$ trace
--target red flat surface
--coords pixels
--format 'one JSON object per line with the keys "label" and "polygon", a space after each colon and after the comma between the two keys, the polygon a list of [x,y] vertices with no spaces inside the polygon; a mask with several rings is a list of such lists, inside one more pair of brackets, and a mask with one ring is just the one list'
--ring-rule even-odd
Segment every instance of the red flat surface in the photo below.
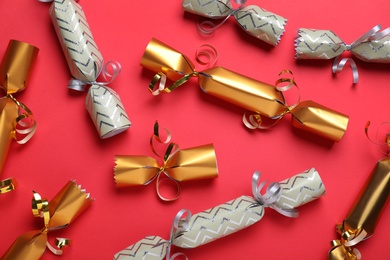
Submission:
{"label": "red flat surface", "polygon": [[[298,28],[332,29],[346,42],[350,43],[375,25],[389,26],[388,11],[390,5],[387,0],[361,1],[248,1],[287,18],[286,31],[278,47],[272,47],[244,33],[232,19],[218,29],[212,38],[204,38],[197,33],[196,24],[198,17],[183,13],[180,1],[80,0],[96,41],[106,61],[117,60],[123,65],[122,74],[109,86],[118,92],[133,124],[128,131],[107,140],[100,139],[84,106],[85,94],[72,95],[67,88],[70,73],[48,13],[49,4],[31,0],[1,0],[0,5],[0,54],[4,53],[10,39],[25,41],[41,48],[29,87],[15,96],[33,110],[38,124],[37,132],[30,142],[22,146],[12,143],[1,179],[15,176],[20,184],[16,191],[0,196],[1,215],[0,256],[4,253],[18,235],[42,227],[42,220],[34,218],[31,213],[32,189],[50,200],[69,179],[76,179],[96,200],[88,210],[66,229],[51,233],[51,240],[56,236],[72,238],[73,243],[65,252],[61,259],[110,259],[117,252],[148,235],[157,235],[168,239],[171,222],[179,209],[186,208],[196,213],[243,195],[251,195],[251,176],[255,170],[261,171],[263,178],[272,181],[280,181],[311,167],[317,168],[327,188],[327,196],[300,208],[300,218],[290,219],[268,209],[263,219],[251,227],[202,247],[184,251],[190,259],[326,259],[330,241],[337,238],[334,225],[343,220],[363,184],[376,163],[383,155],[364,135],[365,122],[371,119],[374,130],[382,121],[389,121],[389,99],[390,65],[367,63],[356,60],[361,81],[353,87],[350,67],[335,76],[331,72],[332,61],[295,61],[294,38]],[[195,78],[169,95],[153,97],[147,88],[153,74],[142,69],[139,64],[146,46],[152,36],[181,51],[192,59],[198,46],[205,43],[213,44],[219,52],[218,65],[273,85],[281,69],[292,69],[301,91],[302,100],[310,99],[350,116],[350,122],[344,138],[337,144],[293,130],[289,115],[271,130],[248,131],[240,121],[244,110],[204,94],[198,87]],[[113,180],[114,155],[119,154],[138,154],[151,155],[149,140],[155,120],[172,132],[173,139],[182,149],[212,142],[215,146],[219,168],[219,179],[183,183],[181,197],[173,203],[164,203],[157,198],[154,185],[117,190]],[[386,207],[373,237],[357,245],[364,259],[389,259],[384,249],[388,244],[390,229],[390,210]],[[42,259],[60,259],[46,251]]]}

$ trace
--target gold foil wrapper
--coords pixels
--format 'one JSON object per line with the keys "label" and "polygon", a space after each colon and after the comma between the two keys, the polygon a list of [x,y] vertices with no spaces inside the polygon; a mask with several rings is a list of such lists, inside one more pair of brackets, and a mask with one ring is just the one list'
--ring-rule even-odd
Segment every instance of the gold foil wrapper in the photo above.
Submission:
{"label": "gold foil wrapper", "polygon": [[[145,51],[141,61],[141,66],[159,74],[162,73],[169,79],[176,82],[163,91],[169,92],[178,86],[172,87],[175,83],[180,82],[179,86],[191,77],[197,77],[200,87],[204,92],[250,111],[259,118],[262,116],[277,120],[289,113],[293,114],[293,126],[306,131],[316,134],[334,141],[339,141],[343,136],[347,128],[349,119],[348,116],[331,109],[312,101],[304,101],[299,103],[293,107],[289,107],[286,103],[282,91],[279,91],[276,87],[242,75],[221,67],[215,67],[199,72],[196,71],[192,62],[187,57],[176,50],[161,42],[153,38],[149,43]],[[258,123],[262,123],[260,119]]]}
{"label": "gold foil wrapper", "polygon": [[337,226],[337,230],[341,236],[341,240],[336,240],[332,241],[333,248],[329,251],[328,258],[330,260],[353,260],[358,259],[354,250],[350,247],[345,245],[344,243],[349,241],[350,237],[354,238],[360,234],[365,235],[358,240],[368,239],[374,232],[383,211],[389,200],[390,190],[390,156],[377,162],[375,167],[358,195],[342,224]]}
{"label": "gold foil wrapper", "polygon": [[[29,259],[39,259],[44,253],[46,249],[47,237],[51,230],[55,230],[66,227],[70,224],[82,213],[90,206],[93,201],[88,193],[86,193],[75,181],[69,181],[49,203],[48,207],[49,217],[44,219],[47,222],[42,230],[36,230],[30,231],[18,237],[1,258],[2,260]],[[40,201],[33,201],[33,213],[35,204],[42,202]]]}
{"label": "gold foil wrapper", "polygon": [[200,86],[204,92],[250,111],[269,117],[274,117],[283,113],[287,108],[283,105],[285,102],[282,92],[278,91],[274,86],[253,79],[239,74],[221,67],[216,67],[214,68],[208,69],[199,74],[199,82]]}
{"label": "gold foil wrapper", "polygon": [[[11,95],[25,89],[29,82],[33,66],[35,63],[39,49],[36,47],[27,43],[15,40],[10,40],[8,46],[0,64],[0,90],[2,97],[0,97],[0,176],[3,171],[6,159],[8,154],[12,139],[16,138],[16,130],[17,120],[20,114],[20,108],[15,99]],[[11,191],[16,187],[16,181],[12,178],[0,182],[0,193]]]}
{"label": "gold foil wrapper", "polygon": [[[173,154],[167,161],[164,167],[164,170],[170,178],[180,182],[185,181],[214,178],[218,177],[218,171],[215,152],[213,144],[206,145],[180,150]],[[145,185],[155,177],[162,170],[157,160],[151,157],[147,156],[122,155],[115,157],[114,177],[117,187],[125,187],[139,185]]]}
{"label": "gold foil wrapper", "polygon": [[349,119],[347,115],[341,113],[310,100],[300,102],[294,109],[290,110],[293,117],[292,123],[294,127],[313,133],[334,141],[340,141],[346,132]]}
{"label": "gold foil wrapper", "polygon": [[377,162],[377,163],[373,171],[362,188],[353,205],[343,223],[343,231],[363,229],[367,232],[367,238],[373,234],[382,212],[387,204],[390,193],[390,157],[387,157]]}
{"label": "gold foil wrapper", "polygon": [[39,49],[36,47],[27,43],[15,40],[11,40],[3,57],[2,61],[0,65],[0,87],[4,89],[7,94],[12,94],[20,91],[26,88],[28,84],[31,75],[33,64],[35,63]]}

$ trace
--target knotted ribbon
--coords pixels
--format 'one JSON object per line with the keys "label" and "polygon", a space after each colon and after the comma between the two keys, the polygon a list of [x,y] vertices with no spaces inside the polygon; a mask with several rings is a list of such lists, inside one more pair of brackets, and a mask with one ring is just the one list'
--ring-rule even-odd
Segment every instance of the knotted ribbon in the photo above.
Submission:
{"label": "knotted ribbon", "polygon": [[[156,156],[161,157],[155,148],[154,142],[164,143],[168,145],[161,164],[157,159],[148,156],[130,155],[119,155],[115,156],[114,178],[117,188],[124,187],[142,185],[147,185],[156,180],[156,190],[159,198],[165,201],[174,201],[179,197],[181,188],[180,182],[185,181],[214,178],[218,177],[218,170],[214,146],[210,144],[184,149],[179,149],[178,145],[170,141],[171,136],[168,130],[167,141],[160,138],[158,121],[154,126],[154,132],[150,140],[151,149]],[[160,189],[161,183],[166,180],[171,181],[176,185],[176,195],[172,197],[166,197],[161,194]]]}
{"label": "knotted ribbon", "polygon": [[269,207],[288,217],[297,217],[298,213],[296,207],[303,205],[320,197],[325,194],[325,188],[317,171],[313,168],[278,183],[272,183],[267,187],[266,191],[263,195],[261,191],[266,182],[260,182],[260,172],[255,172],[252,177],[252,187],[253,197],[249,196],[243,196],[199,213],[192,215],[190,211],[186,209],[179,210],[172,223],[169,241],[167,241],[157,236],[149,236],[123,250],[114,255],[114,260],[125,259],[137,259],[151,257],[151,259],[173,259],[183,254],[187,260],[188,258],[182,253],[178,253],[171,255],[171,245],[181,248],[194,248],[239,231],[260,221],[264,214],[264,208]]}
{"label": "knotted ribbon", "polygon": [[48,240],[48,235],[51,231],[61,229],[66,227],[71,223],[82,213],[88,208],[93,201],[89,194],[84,191],[75,181],[69,181],[57,194],[50,202],[46,199],[44,199],[37,193],[33,191],[32,208],[33,216],[43,218],[44,224],[43,228],[39,230],[34,230],[19,236],[1,258],[2,260],[9,259],[40,259],[47,248],[55,254],[60,255],[63,253],[62,248],[70,244],[70,240],[65,238],[56,238],[55,247],[50,244]]}
{"label": "knotted ribbon", "polygon": [[[128,129],[131,125],[130,121],[118,94],[113,90],[106,86],[114,81],[121,71],[121,66],[119,62],[115,61],[110,61],[104,64],[103,58],[94,39],[82,7],[73,0],[54,0],[50,8],[50,15],[68,65],[73,78],[69,81],[68,88],[78,91],[84,91],[87,85],[90,85],[86,98],[85,105],[96,128],[99,134],[102,139],[108,138],[118,134]],[[104,78],[104,81],[97,80],[100,75]],[[51,2],[51,0],[39,0],[42,2]]]}
{"label": "knotted ribbon", "polygon": [[274,46],[278,44],[285,30],[284,28],[287,22],[287,19],[254,5],[245,6],[247,0],[235,0],[234,2],[240,6],[236,9],[233,8],[230,0],[183,0],[182,5],[183,10],[194,14],[213,19],[224,19],[220,24],[216,25],[210,21],[204,21],[198,24],[198,30],[205,35],[210,35],[219,27],[227,21],[231,16],[235,17],[235,20],[246,33],[263,41]]}
{"label": "knotted ribbon", "polygon": [[[379,221],[381,215],[387,203],[390,193],[390,158],[387,153],[387,157],[378,161],[365,183],[361,189],[345,219],[343,220],[342,224],[338,224],[336,227],[337,232],[341,237],[340,239],[331,241],[331,245],[332,247],[328,254],[328,260],[360,260],[362,257],[358,249],[352,247],[373,235],[375,229]],[[367,122],[365,129],[365,132],[369,140],[380,146],[384,144],[390,147],[388,134],[386,138],[385,142],[378,142],[378,131],[374,142],[368,135],[368,128],[371,122]]]}
{"label": "knotted ribbon", "polygon": [[[246,126],[251,129],[266,129],[274,125],[283,117],[287,114],[292,114],[292,121],[294,127],[316,134],[334,141],[339,141],[343,136],[346,130],[348,123],[348,116],[309,100],[300,102],[300,98],[294,105],[288,105],[283,94],[297,84],[292,77],[292,73],[288,70],[284,70],[280,79],[276,82],[276,86],[261,82],[226,69],[222,67],[214,67],[198,72],[194,67],[193,63],[184,55],[167,45],[153,38],[149,43],[145,51],[141,61],[141,66],[157,73],[154,77],[149,85],[149,89],[153,95],[158,95],[161,93],[169,93],[185,83],[193,77],[197,78],[199,85],[204,92],[238,106],[252,112],[248,117],[244,113],[243,121]],[[272,120],[276,120],[274,124],[264,126],[262,116]],[[166,84],[168,79],[174,82],[170,85]]]}
{"label": "knotted ribbon", "polygon": [[[10,40],[7,49],[0,65],[0,90],[4,90],[5,95],[0,98],[0,174],[2,173],[12,140],[13,138],[19,144],[24,144],[29,141],[36,131],[36,123],[32,111],[25,105],[16,99],[13,95],[24,90],[28,85],[32,70],[34,64],[39,50],[38,48],[29,44],[15,40]],[[4,180],[0,181],[0,194],[14,190],[17,186],[17,182],[15,178],[9,178]]]}
{"label": "knotted ribbon", "polygon": [[353,73],[353,83],[358,83],[359,76],[355,61],[351,58],[342,58],[341,56],[345,51],[349,51],[354,57],[367,62],[384,63],[390,63],[390,28],[387,28],[381,31],[381,25],[376,25],[353,42],[349,44],[344,43],[332,30],[319,30],[302,28],[298,29],[298,33],[295,41],[296,59],[335,59],[332,66],[332,72],[336,73],[341,71],[346,63],[349,62]]}

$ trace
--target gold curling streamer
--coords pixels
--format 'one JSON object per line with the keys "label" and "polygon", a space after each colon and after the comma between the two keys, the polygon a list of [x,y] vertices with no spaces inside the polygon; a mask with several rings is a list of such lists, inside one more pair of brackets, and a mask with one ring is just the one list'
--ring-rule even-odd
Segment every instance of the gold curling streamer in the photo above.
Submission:
{"label": "gold curling streamer", "polygon": [[[332,248],[329,252],[328,257],[329,260],[356,260],[361,259],[360,253],[357,249],[351,247],[372,236],[382,213],[388,201],[390,193],[390,157],[388,156],[378,161],[370,175],[364,184],[342,224],[337,225],[336,227],[338,234],[342,237],[338,240],[333,240],[331,243]],[[368,128],[370,123],[368,122],[366,126],[366,133],[368,137]],[[390,147],[387,139],[385,143]],[[374,142],[379,145],[381,143]]]}
{"label": "gold curling streamer", "polygon": [[[157,73],[149,86],[152,94],[156,95],[162,92],[169,93],[189,80],[193,77],[197,77],[199,85],[204,92],[252,112],[248,119],[243,118],[246,126],[253,129],[258,128],[262,129],[270,127],[263,125],[262,116],[277,121],[287,114],[292,114],[293,127],[307,131],[334,141],[339,141],[343,136],[347,128],[349,117],[343,114],[310,100],[303,101],[291,106],[287,105],[283,93],[295,84],[294,79],[282,78],[277,82],[276,86],[261,82],[221,67],[213,67],[200,72],[196,71],[193,64],[187,57],[176,50],[158,40],[153,38],[149,43],[145,51],[141,61],[141,66],[154,72]],[[291,86],[287,88],[277,86],[281,83],[287,83]],[[174,82],[165,88],[166,78]],[[156,90],[155,87],[160,80],[160,84]]]}
{"label": "gold curling streamer", "polygon": [[[0,89],[4,91],[5,95],[0,98],[0,174],[2,173],[12,140],[14,138],[20,145],[25,143],[34,135],[36,128],[36,123],[32,112],[22,103],[13,97],[14,94],[23,90],[27,87],[31,74],[33,66],[36,60],[39,49],[33,45],[15,40],[10,40],[7,48],[0,65]],[[0,181],[0,194],[14,190],[17,186],[17,181],[13,178],[9,178],[4,180]]]}
{"label": "gold curling streamer", "polygon": [[[210,144],[184,149],[179,149],[177,144],[170,142],[163,157],[163,164],[159,163],[158,160],[152,157],[140,155],[119,155],[115,156],[114,178],[117,188],[142,185],[147,185],[156,179],[156,190],[159,198],[165,201],[173,201],[178,198],[181,189],[180,182],[185,181],[215,178],[218,177],[218,170],[214,146]],[[177,185],[177,192],[175,196],[170,198],[163,196],[160,192],[160,184],[165,180],[171,180]],[[157,121],[154,126],[154,133],[150,140],[152,149],[155,154],[160,157],[156,151],[153,144],[153,140],[163,143],[168,143],[168,140],[162,141],[159,136],[159,127]],[[162,173],[168,178],[163,179]],[[170,141],[170,134],[168,131],[168,138]]]}
{"label": "gold curling streamer", "polygon": [[63,238],[56,238],[56,248],[49,244],[48,239],[48,233],[53,230],[61,229],[66,227],[71,223],[90,206],[93,201],[89,193],[87,193],[74,181],[69,181],[49,203],[47,199],[42,199],[38,193],[33,192],[32,207],[32,212],[35,217],[42,217],[44,221],[43,229],[30,231],[18,237],[1,258],[1,260],[22,259],[39,259],[44,253],[47,246],[54,254],[61,255],[63,247],[70,244],[70,240]]}

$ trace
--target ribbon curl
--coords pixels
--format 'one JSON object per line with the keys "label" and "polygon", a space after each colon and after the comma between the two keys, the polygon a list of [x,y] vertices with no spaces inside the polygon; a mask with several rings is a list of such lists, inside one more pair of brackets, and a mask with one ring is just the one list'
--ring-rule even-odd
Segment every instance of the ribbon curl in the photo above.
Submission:
{"label": "ribbon curl", "polygon": [[188,260],[187,256],[180,252],[171,256],[171,246],[173,245],[179,248],[195,248],[239,231],[260,221],[264,215],[264,207],[271,207],[287,217],[297,217],[298,215],[295,208],[317,199],[325,194],[325,188],[317,171],[313,168],[301,173],[278,183],[270,183],[265,194],[261,194],[261,190],[266,182],[259,182],[260,172],[255,172],[252,177],[252,189],[254,197],[248,196],[243,196],[196,214],[192,214],[189,210],[183,209],[178,212],[173,221],[171,228],[170,237],[168,241],[158,236],[150,236],[143,239],[114,255],[114,259],[117,260],[149,258],[153,256],[153,259],[173,259],[178,256],[183,255]]}
{"label": "ribbon curl", "polygon": [[[148,88],[153,95],[158,95],[162,93],[169,93],[190,80],[193,77],[197,78],[200,88],[206,93],[252,112],[248,115],[244,112],[243,123],[250,129],[267,129],[274,125],[287,114],[292,114],[293,127],[307,131],[334,141],[340,141],[346,130],[349,120],[348,116],[326,107],[310,100],[301,101],[299,96],[298,101],[291,105],[287,104],[284,94],[293,87],[298,88],[291,71],[287,70],[282,71],[279,78],[274,85],[267,84],[221,67],[212,67],[201,71],[197,71],[194,65],[185,55],[165,44],[153,38],[147,46],[141,61],[141,66],[150,70],[156,73]],[[274,122],[269,125],[265,125],[263,118],[264,117],[269,119]],[[174,83],[168,84],[167,78]]]}
{"label": "ribbon curl", "polygon": [[89,193],[86,193],[84,189],[74,181],[69,181],[57,194],[50,202],[46,199],[42,198],[37,192],[33,191],[32,206],[32,212],[35,217],[39,217],[43,219],[43,229],[30,231],[18,237],[1,258],[2,260],[21,259],[40,259],[45,252],[46,248],[56,255],[61,255],[63,252],[62,248],[68,245],[72,242],[66,238],[56,238],[55,246],[51,245],[48,240],[48,235],[51,231],[66,228],[70,224],[82,213],[89,207],[94,200],[91,198]]}
{"label": "ribbon curl", "polygon": [[[7,48],[0,65],[0,89],[4,90],[4,96],[0,97],[0,174],[2,173],[12,140],[13,139],[19,144],[24,144],[28,142],[35,133],[37,125],[32,112],[26,105],[19,101],[13,95],[24,90],[28,85],[33,66],[35,63],[39,49],[33,45],[15,40],[10,40]],[[13,178],[9,178],[4,180],[0,181],[0,194],[12,191],[17,187],[17,181]]]}
{"label": "ribbon curl", "polygon": [[384,63],[390,63],[390,27],[381,31],[381,25],[376,25],[353,42],[349,44],[344,43],[332,30],[319,30],[302,28],[298,29],[298,33],[295,41],[296,59],[335,59],[332,66],[332,72],[335,73],[342,71],[346,63],[349,62],[353,75],[353,82],[354,84],[358,83],[359,78],[358,71],[355,61],[351,58],[342,58],[341,56],[345,51],[349,51],[354,57],[367,62]]}
{"label": "ribbon curl", "polygon": [[[142,185],[147,185],[156,180],[156,189],[158,197],[165,201],[174,201],[179,197],[181,188],[180,182],[185,181],[214,178],[218,177],[218,170],[214,148],[212,144],[183,149],[179,149],[178,145],[170,141],[171,137],[170,132],[166,130],[168,134],[166,140],[160,139],[158,121],[154,126],[154,133],[150,139],[150,145],[152,150],[155,155],[161,158],[154,145],[154,141],[168,145],[164,154],[162,164],[159,163],[157,159],[148,156],[126,155],[119,155],[115,156],[114,178],[117,188],[124,187]],[[160,185],[164,180],[172,181],[176,186],[176,195],[172,197],[166,197],[161,194],[160,189]],[[163,175],[167,178],[162,178]]]}
{"label": "ribbon curl", "polygon": [[233,8],[230,0],[183,0],[182,5],[182,9],[187,12],[213,19],[225,19],[217,25],[210,21],[204,21],[198,24],[198,29],[201,34],[205,35],[209,35],[213,34],[215,30],[223,24],[232,16],[233,16],[242,29],[248,34],[274,46],[278,44],[285,30],[284,28],[287,22],[287,19],[254,5],[245,6],[247,0],[235,0],[234,2],[240,6],[236,9]]}

